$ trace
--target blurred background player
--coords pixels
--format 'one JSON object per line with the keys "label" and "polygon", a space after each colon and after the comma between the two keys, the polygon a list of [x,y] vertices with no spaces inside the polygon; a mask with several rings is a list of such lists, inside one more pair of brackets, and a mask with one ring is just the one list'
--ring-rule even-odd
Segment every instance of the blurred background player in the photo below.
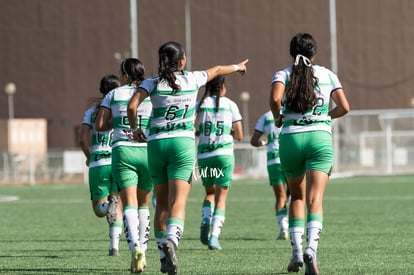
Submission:
{"label": "blurred background player", "polygon": [[219,237],[225,220],[226,202],[234,170],[234,159],[233,138],[239,141],[243,139],[242,118],[238,106],[231,100],[225,96],[227,91],[225,84],[225,78],[221,76],[207,82],[205,89],[205,93],[197,104],[196,129],[196,134],[199,138],[197,155],[198,169],[200,175],[206,192],[202,207],[202,220],[200,228],[200,239],[203,244],[208,245],[209,250],[222,249],[219,243]]}
{"label": "blurred background player", "polygon": [[122,86],[108,93],[102,101],[101,108],[97,120],[97,125],[98,129],[108,129],[113,123],[112,167],[114,178],[119,186],[122,203],[126,238],[131,252],[131,262],[130,269],[131,273],[139,273],[143,272],[147,264],[145,255],[149,239],[150,231],[150,218],[149,205],[153,188],[152,182],[148,167],[147,150],[147,142],[137,142],[132,140],[132,132],[138,128],[145,132],[147,129],[152,108],[151,102],[147,100],[142,104],[136,112],[136,122],[131,130],[127,115],[127,106],[132,96],[135,92],[138,86],[144,78],[145,71],[144,66],[141,61],[135,58],[129,58],[122,61],[120,68],[120,76]]}
{"label": "blurred background player", "polygon": [[[275,214],[279,229],[278,240],[288,240],[288,223],[287,210],[286,206],[288,201],[288,194],[287,181],[280,163],[279,152],[279,140],[280,128],[276,127],[272,112],[269,110],[258,119],[252,136],[250,141],[251,145],[256,147],[267,146],[267,170],[270,184],[273,190],[275,198]],[[265,135],[264,139],[260,138]]]}
{"label": "blurred background player", "polygon": [[[97,131],[95,127],[95,122],[96,118],[102,98],[93,98],[91,104],[94,104],[85,112],[80,131],[80,145],[82,150],[86,157],[86,163],[89,167],[89,187],[92,203],[93,211],[97,217],[102,217],[106,216],[110,226],[109,231],[110,240],[109,253],[110,256],[119,256],[119,241],[122,231],[122,223],[120,210],[121,206],[118,206],[118,191],[112,176],[111,161],[112,128],[105,131]],[[100,91],[103,97],[110,91],[120,86],[119,78],[114,75],[105,75],[100,82]],[[118,209],[119,215],[116,214]]]}

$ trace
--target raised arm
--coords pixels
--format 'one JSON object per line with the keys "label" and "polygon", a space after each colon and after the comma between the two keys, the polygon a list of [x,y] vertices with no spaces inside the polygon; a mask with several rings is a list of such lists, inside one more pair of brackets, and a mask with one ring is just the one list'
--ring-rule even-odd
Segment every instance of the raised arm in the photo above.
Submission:
{"label": "raised arm", "polygon": [[222,76],[230,74],[235,72],[239,72],[243,75],[247,70],[246,64],[248,61],[248,59],[245,60],[237,64],[231,65],[221,65],[215,66],[206,70],[208,74],[208,81],[212,80],[218,76]]}

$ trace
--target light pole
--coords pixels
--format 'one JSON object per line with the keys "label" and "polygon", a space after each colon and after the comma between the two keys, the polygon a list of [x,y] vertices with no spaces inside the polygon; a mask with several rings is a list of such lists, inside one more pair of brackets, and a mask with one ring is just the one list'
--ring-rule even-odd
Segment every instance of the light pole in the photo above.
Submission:
{"label": "light pole", "polygon": [[130,0],[130,28],[131,38],[130,47],[131,57],[134,58],[138,58],[138,5],[137,0]]}
{"label": "light pole", "polygon": [[244,135],[247,141],[250,137],[249,130],[249,106],[250,95],[248,91],[244,91],[240,93],[240,99],[242,102],[243,121]]}
{"label": "light pole", "polygon": [[4,90],[5,92],[8,96],[8,103],[9,115],[9,119],[13,119],[14,117],[14,106],[13,97],[16,92],[16,85],[12,82],[10,82],[6,84]]}
{"label": "light pole", "polygon": [[186,59],[187,57],[186,66],[186,70],[191,71],[192,59],[192,50],[191,45],[192,47],[191,40],[191,7],[190,0],[185,0],[185,39]]}

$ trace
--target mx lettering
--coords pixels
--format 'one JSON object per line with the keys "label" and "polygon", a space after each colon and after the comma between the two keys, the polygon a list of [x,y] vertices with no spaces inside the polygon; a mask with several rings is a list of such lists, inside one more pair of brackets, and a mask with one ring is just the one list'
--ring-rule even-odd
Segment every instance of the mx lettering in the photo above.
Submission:
{"label": "mx lettering", "polygon": [[205,168],[200,168],[199,171],[200,176],[204,178],[217,178],[224,177],[224,173],[222,169],[221,168],[217,168],[203,167]]}

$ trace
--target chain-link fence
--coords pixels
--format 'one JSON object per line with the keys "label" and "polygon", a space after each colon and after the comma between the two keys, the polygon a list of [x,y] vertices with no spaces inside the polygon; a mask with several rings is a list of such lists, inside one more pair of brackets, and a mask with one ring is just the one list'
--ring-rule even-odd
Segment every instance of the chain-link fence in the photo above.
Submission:
{"label": "chain-link fence", "polygon": [[1,153],[0,166],[0,184],[32,184],[43,183],[86,182],[88,169],[85,163],[85,158],[80,150],[70,150],[66,151],[49,152],[45,154],[15,154]]}
{"label": "chain-link fence", "polygon": [[[335,152],[335,159],[332,176],[357,175],[371,175],[414,174],[414,109],[405,110],[386,110],[352,111],[344,117],[333,121],[333,141]],[[65,182],[87,182],[87,167],[85,163],[85,158],[79,149],[51,152],[44,154],[11,155],[5,152],[1,153],[0,166],[0,184],[27,184]],[[267,177],[266,158],[266,147],[257,148],[253,147],[247,142],[235,142],[235,177],[246,177],[263,178]]]}
{"label": "chain-link fence", "polygon": [[[400,109],[396,110],[378,110],[352,111],[345,116],[333,121],[333,140],[335,155],[335,159],[332,174],[334,176],[363,175],[373,175],[414,174],[414,109]],[[236,167],[235,174],[240,176],[259,177],[267,176],[265,157],[265,148],[256,149],[245,143],[236,144],[235,155],[236,153]]]}
{"label": "chain-link fence", "polygon": [[338,119],[334,125],[334,143],[336,155],[335,163],[333,171],[337,173],[360,174],[386,174],[390,175],[395,174],[414,174],[414,109],[403,109],[401,110],[386,110],[354,111],[342,118]]}

